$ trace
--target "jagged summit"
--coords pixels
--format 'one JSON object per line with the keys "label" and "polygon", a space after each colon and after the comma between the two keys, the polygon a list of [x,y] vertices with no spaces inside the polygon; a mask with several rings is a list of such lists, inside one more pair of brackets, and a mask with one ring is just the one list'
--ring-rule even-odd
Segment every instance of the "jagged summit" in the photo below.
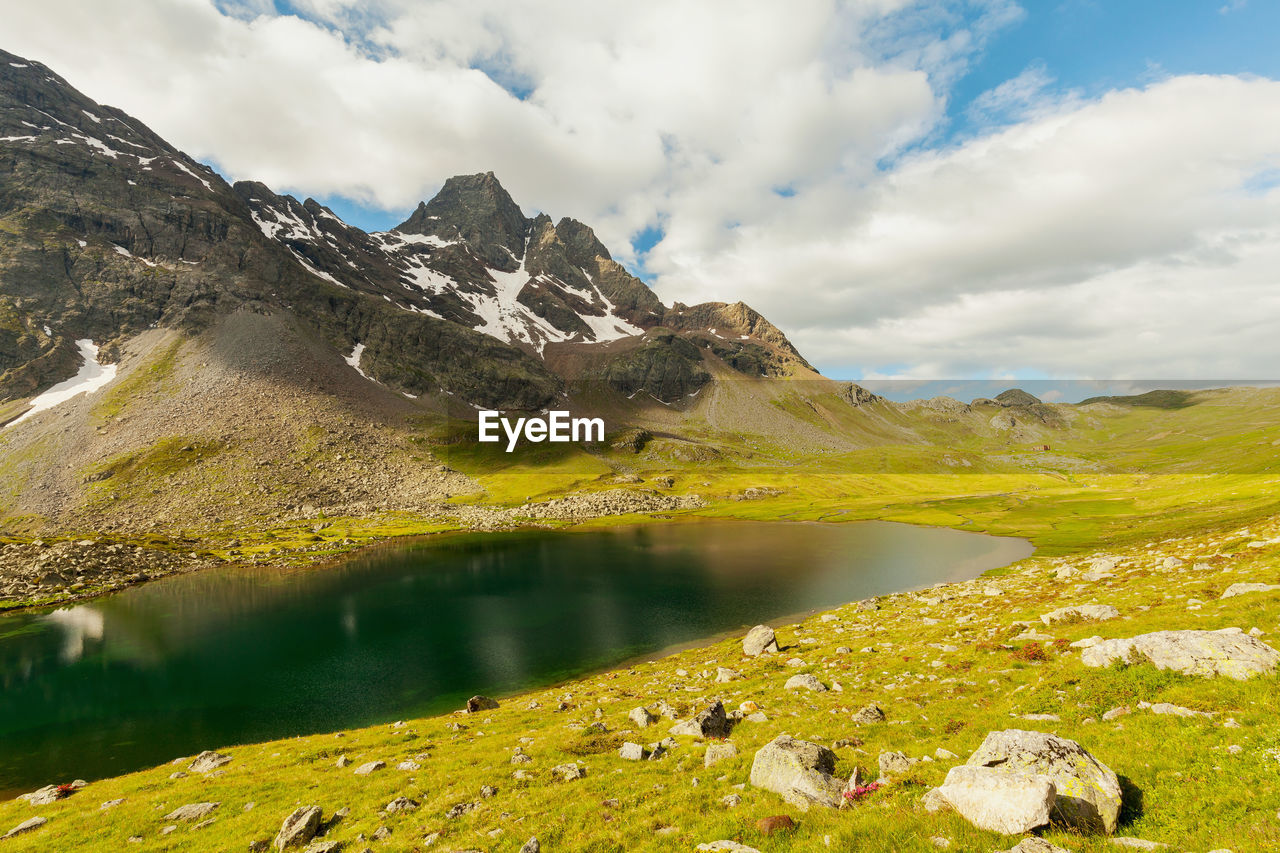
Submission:
{"label": "jagged summit", "polygon": [[421,203],[409,219],[392,230],[406,234],[434,235],[446,241],[464,240],[487,265],[505,272],[515,272],[523,255],[532,224],[492,172],[450,177],[431,201]]}

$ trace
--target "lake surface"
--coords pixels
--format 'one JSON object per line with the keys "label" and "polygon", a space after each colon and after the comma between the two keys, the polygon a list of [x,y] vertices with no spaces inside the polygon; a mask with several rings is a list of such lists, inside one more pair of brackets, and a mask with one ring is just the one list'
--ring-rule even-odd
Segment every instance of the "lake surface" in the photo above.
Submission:
{"label": "lake surface", "polygon": [[28,791],[44,784],[118,774],[220,746],[358,726],[456,709],[473,693],[498,695],[558,681],[701,638],[862,598],[968,578],[1030,555],[1026,541],[880,522],[833,524],[707,522],[652,525],[595,532],[532,532],[438,537],[416,545],[378,550],[337,567],[305,571],[234,567],[168,578],[76,607],[0,616],[0,792]]}

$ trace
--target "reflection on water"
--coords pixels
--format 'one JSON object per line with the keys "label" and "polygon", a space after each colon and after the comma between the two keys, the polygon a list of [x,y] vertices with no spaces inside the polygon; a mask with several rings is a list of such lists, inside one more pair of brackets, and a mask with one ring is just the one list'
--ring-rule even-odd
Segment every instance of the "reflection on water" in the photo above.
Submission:
{"label": "reflection on water", "polygon": [[718,522],[653,526],[588,533],[525,533],[437,538],[428,544],[378,552],[333,569],[306,572],[240,567],[165,579],[86,605],[40,614],[0,616],[0,792],[118,773],[221,745],[355,726],[458,707],[473,692],[498,694],[552,682],[656,650],[768,619],[898,590],[969,577],[1028,555],[1027,542],[882,523],[836,525]]}

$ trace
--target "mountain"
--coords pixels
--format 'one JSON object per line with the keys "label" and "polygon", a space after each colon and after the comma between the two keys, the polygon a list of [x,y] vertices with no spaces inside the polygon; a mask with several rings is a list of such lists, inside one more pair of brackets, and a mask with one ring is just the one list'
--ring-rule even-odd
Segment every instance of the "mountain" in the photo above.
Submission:
{"label": "mountain", "polygon": [[[237,311],[287,313],[345,357],[360,349],[359,368],[368,377],[414,397],[443,393],[477,406],[537,410],[564,396],[566,381],[598,380],[627,396],[643,390],[666,403],[698,390],[718,367],[753,376],[811,375],[811,369],[781,332],[743,304],[666,308],[647,286],[614,261],[589,227],[573,220],[526,216],[492,173],[454,177],[395,230],[371,235],[351,226],[312,199],[301,201],[250,181],[228,186],[214,171],[179,151],[130,115],[91,101],[41,64],[0,51],[0,400],[27,397],[74,373],[80,357],[75,340],[99,341],[105,358],[113,359],[120,341],[154,326],[197,334]],[[587,358],[551,359],[548,347],[597,346]],[[628,339],[641,343],[615,355],[597,345]]]}

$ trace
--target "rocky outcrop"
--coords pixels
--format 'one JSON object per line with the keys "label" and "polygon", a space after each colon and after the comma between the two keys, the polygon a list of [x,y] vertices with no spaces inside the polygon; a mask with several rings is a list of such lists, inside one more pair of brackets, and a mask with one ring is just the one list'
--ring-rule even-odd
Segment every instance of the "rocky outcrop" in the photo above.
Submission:
{"label": "rocky outcrop", "polygon": [[1105,640],[1082,651],[1082,661],[1086,666],[1105,667],[1117,662],[1147,661],[1160,669],[1173,670],[1184,674],[1208,677],[1223,676],[1241,680],[1264,674],[1274,673],[1280,663],[1280,652],[1237,628],[1230,628],[1214,631],[1190,630],[1156,632],[1125,639]]}
{"label": "rocky outcrop", "polygon": [[750,774],[750,785],[780,794],[787,802],[803,810],[816,806],[840,808],[845,783],[834,777],[835,755],[831,750],[817,744],[795,739],[785,734],[776,738],[755,754]]}

